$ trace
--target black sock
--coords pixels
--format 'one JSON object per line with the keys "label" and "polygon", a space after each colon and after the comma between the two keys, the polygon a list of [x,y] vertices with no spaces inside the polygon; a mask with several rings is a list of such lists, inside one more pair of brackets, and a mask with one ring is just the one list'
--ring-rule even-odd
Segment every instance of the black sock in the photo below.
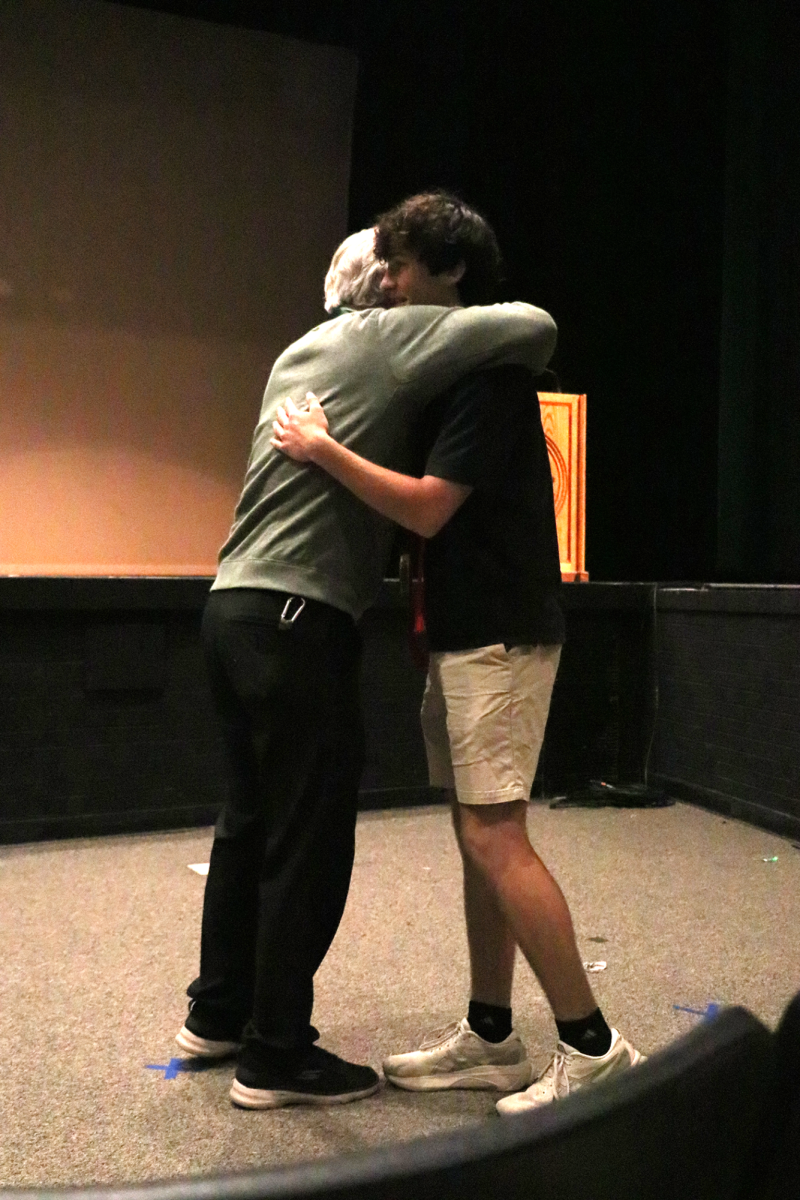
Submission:
{"label": "black sock", "polygon": [[610,1048],[612,1039],[611,1031],[599,1008],[587,1017],[580,1020],[566,1022],[556,1021],[559,1037],[563,1042],[586,1055],[599,1057],[605,1055]]}
{"label": "black sock", "polygon": [[499,1043],[509,1036],[512,1030],[512,1011],[510,1007],[497,1006],[477,1001],[471,1000],[469,1004],[468,1021],[472,1030],[486,1041],[493,1043]]}

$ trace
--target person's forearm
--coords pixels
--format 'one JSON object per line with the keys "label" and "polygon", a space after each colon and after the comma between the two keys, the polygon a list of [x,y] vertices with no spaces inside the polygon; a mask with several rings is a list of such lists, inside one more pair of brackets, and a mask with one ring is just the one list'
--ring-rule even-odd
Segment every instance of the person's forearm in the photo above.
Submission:
{"label": "person's forearm", "polygon": [[309,450],[309,458],[364,502],[401,526],[425,537],[433,537],[452,515],[470,492],[471,488],[429,476],[420,479],[389,470],[359,456],[326,435],[317,439]]}
{"label": "person's forearm", "polygon": [[558,332],[553,318],[543,310],[522,302],[458,308],[437,308],[433,306],[406,306],[383,313],[380,318],[390,364],[397,377],[423,387],[433,381],[439,393],[471,370],[496,363],[514,362],[526,366],[536,375],[548,364],[555,347]]}

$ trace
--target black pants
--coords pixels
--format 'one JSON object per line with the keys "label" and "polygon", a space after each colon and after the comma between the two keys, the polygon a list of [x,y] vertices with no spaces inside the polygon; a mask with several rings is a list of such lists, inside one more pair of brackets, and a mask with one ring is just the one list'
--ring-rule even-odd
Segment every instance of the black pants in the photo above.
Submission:
{"label": "black pants", "polygon": [[211,592],[203,617],[203,638],[213,695],[224,733],[229,781],[229,797],[217,823],[205,893],[202,927],[200,975],[188,989],[198,1013],[219,1029],[233,1034],[249,1021],[247,1035],[275,1049],[299,1049],[317,1036],[312,1028],[313,978],[336,933],[345,905],[353,863],[358,790],[363,764],[363,731],[359,699],[360,636],[349,615],[311,599],[288,629],[279,625],[289,595],[258,589],[232,589]]}

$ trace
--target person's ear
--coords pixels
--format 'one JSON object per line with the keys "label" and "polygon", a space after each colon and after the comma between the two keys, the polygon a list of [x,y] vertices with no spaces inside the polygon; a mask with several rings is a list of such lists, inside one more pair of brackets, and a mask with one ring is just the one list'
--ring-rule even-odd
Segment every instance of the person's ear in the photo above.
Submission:
{"label": "person's ear", "polygon": [[462,260],[451,268],[442,273],[449,283],[456,285],[460,282],[466,271],[466,263]]}

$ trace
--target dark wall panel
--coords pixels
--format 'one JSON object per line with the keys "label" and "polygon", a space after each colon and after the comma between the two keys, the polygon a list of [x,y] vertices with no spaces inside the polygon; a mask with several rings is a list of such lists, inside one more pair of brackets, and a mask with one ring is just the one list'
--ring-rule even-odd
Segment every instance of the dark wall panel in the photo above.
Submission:
{"label": "dark wall panel", "polygon": [[[210,580],[5,579],[0,587],[0,842],[213,822],[224,795],[221,744],[205,675],[199,632],[200,616]],[[784,832],[800,832],[800,588],[658,588],[652,584],[566,584],[567,637],[533,795],[542,799],[584,788],[594,778],[617,784],[652,782],[670,793]],[[437,802],[441,795],[429,789],[418,712],[425,676],[411,661],[407,643],[407,618],[395,584],[387,583],[379,603],[364,619],[363,695],[368,751],[359,804],[364,809]]]}
{"label": "dark wall panel", "polygon": [[[0,579],[0,842],[212,823],[224,798],[222,749],[206,680],[199,634],[201,612],[209,579],[33,579]],[[576,585],[564,588],[569,631],[534,793],[547,796],[585,785],[593,777],[616,783],[642,781],[650,727],[648,668],[651,588],[645,585]],[[379,604],[364,617],[363,701],[368,751],[359,802],[362,810],[436,802],[442,797],[429,788],[418,714],[425,674],[411,662],[407,639],[407,618],[396,584],[387,583]]]}
{"label": "dark wall panel", "polygon": [[652,673],[652,585],[575,584],[562,589],[567,621],[567,634],[553,696],[546,734],[533,791],[534,795],[549,797],[584,789],[592,779],[615,784],[640,784],[646,782],[647,760],[655,716]]}
{"label": "dark wall panel", "polygon": [[[103,613],[46,611],[0,614],[0,840],[21,840],[128,829],[195,824],[213,820],[223,797],[221,752],[210,698],[202,672],[198,612],[118,613],[111,619]],[[112,644],[120,653],[107,657]]]}
{"label": "dark wall panel", "polygon": [[364,639],[364,652],[362,676],[362,695],[366,729],[366,764],[362,780],[361,808],[385,808],[435,800],[439,797],[429,789],[423,742],[419,719],[419,711],[426,674],[411,661],[406,631],[407,623],[403,609],[398,607],[396,599],[388,588],[384,603],[366,613],[361,623]]}
{"label": "dark wall panel", "polygon": [[[200,619],[210,579],[0,579],[0,842],[209,824],[215,820],[225,794],[221,740],[206,677],[200,638]],[[406,617],[391,586],[380,604],[364,617],[363,702],[368,750],[359,803],[364,810],[438,800],[428,785],[418,714],[425,674],[410,662],[405,634]]]}
{"label": "dark wall panel", "polygon": [[765,588],[662,591],[659,600],[657,643],[658,647],[659,710],[653,763],[655,776],[667,789],[780,830],[800,832],[800,588]]}

